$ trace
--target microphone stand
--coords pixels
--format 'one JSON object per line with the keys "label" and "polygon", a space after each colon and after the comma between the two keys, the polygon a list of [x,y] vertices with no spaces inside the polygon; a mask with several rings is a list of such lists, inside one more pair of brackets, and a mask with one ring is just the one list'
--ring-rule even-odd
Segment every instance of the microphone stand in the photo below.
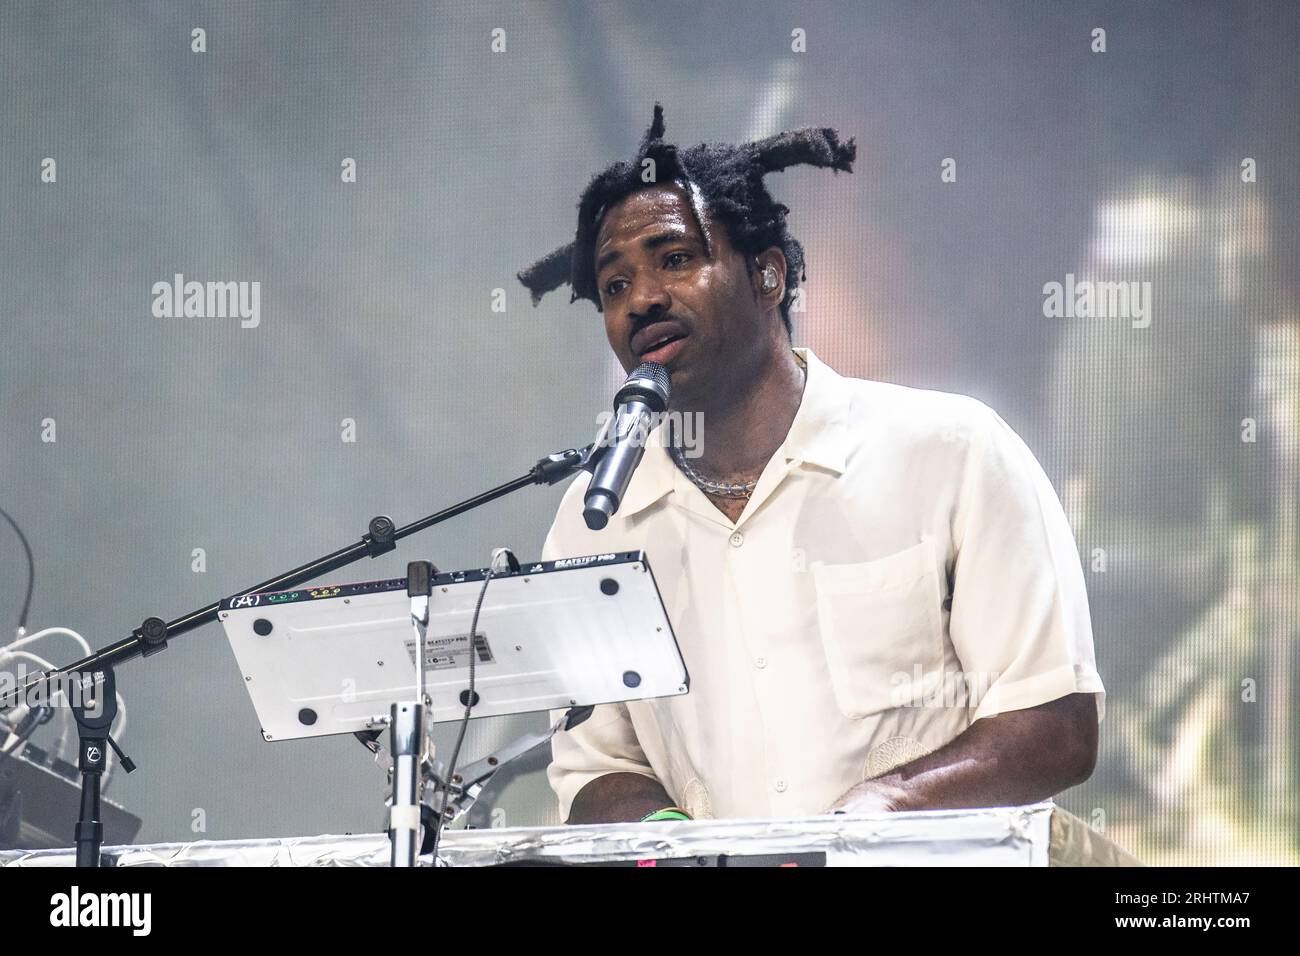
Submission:
{"label": "microphone stand", "polygon": [[[399,528],[389,516],[381,515],[369,520],[367,532],[359,541],[237,592],[233,596],[266,591],[287,590],[368,557],[375,558],[394,550],[398,541],[527,486],[542,484],[552,485],[580,471],[593,469],[606,450],[593,443],[581,449],[570,448],[541,459],[524,475]],[[0,698],[0,710],[16,706],[42,685],[61,675],[110,674],[115,666],[138,657],[147,658],[166,649],[169,640],[217,620],[220,604],[219,600],[167,622],[156,616],[149,616],[125,638],[73,663],[41,674]]]}
{"label": "microphone stand", "polygon": [[396,701],[390,707],[390,749],[393,759],[389,830],[391,834],[390,864],[394,867],[415,867],[420,846],[421,814],[420,792],[421,766],[426,750],[426,707],[425,674],[429,604],[435,570],[429,561],[408,562],[407,593],[411,601],[410,614],[416,637],[416,667],[415,700],[406,702]]}
{"label": "microphone stand", "polygon": [[82,791],[80,805],[80,817],[75,829],[76,866],[93,868],[101,865],[100,851],[103,835],[101,816],[101,779],[107,764],[107,745],[112,747],[127,774],[136,768],[111,736],[111,728],[117,714],[115,675],[110,667],[83,674],[80,681],[70,689],[74,696],[70,703],[78,727],[79,739],[79,769],[82,775]]}

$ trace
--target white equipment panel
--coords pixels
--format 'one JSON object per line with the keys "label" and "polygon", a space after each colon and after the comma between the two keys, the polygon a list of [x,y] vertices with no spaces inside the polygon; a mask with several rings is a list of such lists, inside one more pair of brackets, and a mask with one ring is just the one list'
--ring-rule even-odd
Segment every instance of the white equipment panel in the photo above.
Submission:
{"label": "white equipment panel", "polygon": [[[519,572],[492,575],[480,613],[476,645],[474,718],[686,694],[690,679],[644,552],[630,551],[524,565]],[[267,741],[357,732],[382,727],[393,701],[414,699],[416,638],[404,578],[243,595],[223,600],[219,614]],[[426,652],[426,688],[435,722],[462,719],[468,694],[469,630],[486,571],[480,570],[436,574],[430,600]]]}

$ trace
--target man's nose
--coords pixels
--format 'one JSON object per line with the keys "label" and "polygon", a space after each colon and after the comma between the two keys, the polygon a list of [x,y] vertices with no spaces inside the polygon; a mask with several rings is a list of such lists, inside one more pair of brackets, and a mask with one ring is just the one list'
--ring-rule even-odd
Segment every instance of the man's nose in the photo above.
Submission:
{"label": "man's nose", "polygon": [[671,297],[662,283],[652,276],[636,277],[630,291],[629,312],[633,319],[643,320],[655,317],[670,310],[672,303]]}

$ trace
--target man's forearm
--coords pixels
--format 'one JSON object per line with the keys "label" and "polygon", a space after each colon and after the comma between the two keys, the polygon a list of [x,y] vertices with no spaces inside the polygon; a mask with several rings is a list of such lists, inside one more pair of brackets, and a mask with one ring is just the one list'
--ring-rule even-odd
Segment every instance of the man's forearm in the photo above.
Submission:
{"label": "man's forearm", "polygon": [[566,824],[591,824],[638,821],[648,814],[674,804],[658,780],[638,773],[614,772],[596,778],[585,785],[574,798]]}
{"label": "man's forearm", "polygon": [[852,788],[830,809],[850,809],[855,802],[858,810],[909,810],[1021,805],[1044,800],[1089,778],[1095,763],[1097,743],[1096,703],[1092,694],[1073,694],[1039,706],[980,719],[944,747]]}

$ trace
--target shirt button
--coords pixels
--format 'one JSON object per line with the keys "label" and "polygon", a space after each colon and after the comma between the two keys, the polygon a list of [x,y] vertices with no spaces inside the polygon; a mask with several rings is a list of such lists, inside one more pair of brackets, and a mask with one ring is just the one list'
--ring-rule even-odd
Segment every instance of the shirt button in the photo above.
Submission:
{"label": "shirt button", "polygon": [[754,667],[761,669],[766,667],[768,662],[766,657],[762,656],[759,656],[754,659]]}
{"label": "shirt button", "polygon": [[730,536],[729,541],[732,546],[738,548],[743,544],[744,540],[743,534],[737,531]]}
{"label": "shirt button", "polygon": [[778,778],[773,782],[774,789],[778,792],[785,792],[787,788],[787,782],[782,778]]}

